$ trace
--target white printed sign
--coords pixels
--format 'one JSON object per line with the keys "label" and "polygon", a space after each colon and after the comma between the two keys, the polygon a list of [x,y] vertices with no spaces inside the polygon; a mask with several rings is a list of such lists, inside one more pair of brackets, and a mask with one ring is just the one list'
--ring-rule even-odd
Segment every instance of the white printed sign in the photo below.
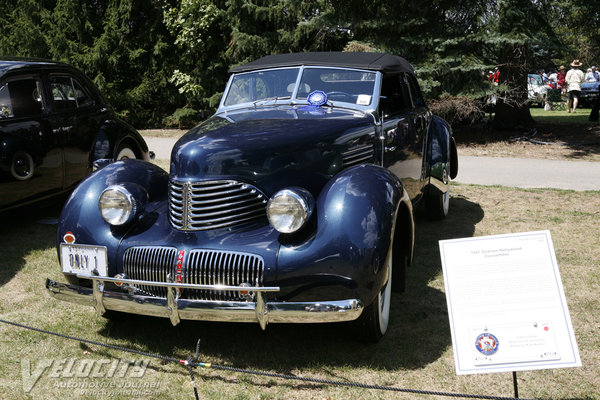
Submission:
{"label": "white printed sign", "polygon": [[445,285],[456,370],[457,374],[468,374],[582,366],[549,230],[516,234],[445,240],[439,242]]}

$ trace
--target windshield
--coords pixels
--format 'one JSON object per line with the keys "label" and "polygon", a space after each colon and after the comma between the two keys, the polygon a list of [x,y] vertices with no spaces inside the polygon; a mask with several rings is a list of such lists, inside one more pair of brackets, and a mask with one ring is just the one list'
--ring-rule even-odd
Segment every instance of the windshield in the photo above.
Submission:
{"label": "windshield", "polygon": [[542,85],[542,79],[539,75],[535,75],[532,74],[528,75],[528,83],[531,85]]}
{"label": "windshield", "polygon": [[229,106],[268,99],[291,98],[300,68],[291,68],[289,69],[283,69],[260,71],[235,75],[232,81],[224,103],[225,106]]}
{"label": "windshield", "polygon": [[[307,101],[309,94],[315,91],[320,91],[325,93],[330,104],[340,102],[361,106],[370,106],[373,102],[376,78],[376,72],[338,68],[303,67],[305,68],[286,68],[256,71],[234,75],[229,86],[223,105],[227,107],[248,103],[254,103],[262,101],[293,100]],[[298,84],[298,76],[301,72],[302,75]]]}
{"label": "windshield", "polygon": [[304,72],[299,87],[297,99],[305,99],[312,91],[317,90],[323,91],[327,96],[328,100],[345,102],[365,106],[371,105],[374,88],[376,74],[372,72],[338,69],[312,68],[306,68]]}

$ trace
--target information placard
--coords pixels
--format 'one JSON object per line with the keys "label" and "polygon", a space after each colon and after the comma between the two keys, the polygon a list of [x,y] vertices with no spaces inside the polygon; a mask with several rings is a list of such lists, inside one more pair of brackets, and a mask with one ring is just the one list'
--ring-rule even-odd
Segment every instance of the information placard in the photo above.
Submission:
{"label": "information placard", "polygon": [[525,233],[447,240],[439,241],[454,354],[457,374],[468,374],[582,366],[559,272],[551,237],[549,230]]}

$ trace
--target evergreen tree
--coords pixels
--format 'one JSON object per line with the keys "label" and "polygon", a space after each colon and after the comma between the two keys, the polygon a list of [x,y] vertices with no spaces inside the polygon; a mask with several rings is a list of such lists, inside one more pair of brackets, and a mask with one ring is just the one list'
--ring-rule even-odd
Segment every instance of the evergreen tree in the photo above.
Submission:
{"label": "evergreen tree", "polygon": [[527,74],[545,64],[550,60],[553,54],[560,49],[560,44],[548,21],[547,14],[550,3],[542,1],[522,0],[499,0],[496,34],[494,39],[498,44],[498,63],[500,70],[501,82],[505,85],[506,89],[496,104],[494,125],[500,127],[531,126],[534,122],[530,114],[527,93]]}
{"label": "evergreen tree", "polygon": [[594,65],[598,66],[600,63],[600,2],[597,0],[556,0],[553,5],[549,18],[555,32],[560,37],[562,42],[566,44],[566,53],[564,57],[556,57],[556,64],[566,64],[574,59],[579,59],[583,61],[588,65]]}
{"label": "evergreen tree", "polygon": [[189,99],[194,106],[213,107],[217,105],[227,77],[229,68],[255,59],[268,54],[303,51],[332,50],[341,50],[347,41],[345,32],[315,23],[314,18],[319,16],[327,6],[327,1],[323,0],[302,2],[291,0],[184,0],[176,5],[165,10],[165,24],[176,38],[175,42],[184,56],[171,79]]}
{"label": "evergreen tree", "polygon": [[125,0],[121,1],[73,0],[40,1],[32,0],[11,0],[0,4],[0,54],[6,56],[39,57],[69,63],[80,69],[95,82],[117,112],[138,127],[160,124],[163,116],[186,101],[168,81],[177,59],[177,54],[172,51],[171,44],[173,40],[163,23],[162,6],[153,0]]}
{"label": "evergreen tree", "polygon": [[[482,73],[498,64],[504,82],[497,120],[530,122],[526,107],[526,74],[560,59],[563,64],[573,58],[579,58],[590,64],[599,64],[600,33],[600,8],[594,0],[427,0],[420,2],[405,0],[126,0],[6,0],[0,3],[0,54],[7,56],[45,57],[74,64],[95,81],[117,111],[139,127],[159,124],[163,116],[186,104],[197,109],[215,108],[230,68],[268,54],[299,51],[355,50],[382,51],[405,56],[415,67],[424,90],[430,98],[446,93],[483,97],[490,87]],[[557,36],[567,44],[561,46]]]}

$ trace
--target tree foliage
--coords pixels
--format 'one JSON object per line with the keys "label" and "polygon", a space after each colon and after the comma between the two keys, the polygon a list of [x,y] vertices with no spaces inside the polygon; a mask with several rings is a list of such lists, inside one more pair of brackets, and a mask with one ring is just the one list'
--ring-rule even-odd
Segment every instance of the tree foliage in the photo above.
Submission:
{"label": "tree foliage", "polygon": [[137,126],[160,123],[162,115],[185,103],[185,99],[169,81],[178,56],[172,50],[173,39],[163,23],[162,7],[155,1],[147,0],[97,1],[58,0],[53,1],[19,0],[6,0],[0,6],[0,54],[13,56],[46,58],[69,63],[79,68],[96,83],[117,111]]}
{"label": "tree foliage", "polygon": [[247,62],[268,54],[301,51],[324,51],[341,49],[346,42],[344,33],[321,24],[316,24],[314,18],[319,19],[322,10],[327,8],[327,1],[261,0],[254,1],[238,0],[183,0],[176,5],[165,10],[165,23],[169,30],[176,38],[175,43],[184,56],[171,79],[196,107],[214,107],[217,103],[230,67]]}
{"label": "tree foliage", "polygon": [[[121,0],[5,0],[0,5],[0,55],[9,56],[41,57],[72,63],[95,81],[117,111],[138,127],[158,125],[177,109],[212,110],[217,105],[230,68],[267,54],[303,51],[383,51],[405,56],[415,67],[424,91],[431,97],[463,95],[478,98],[500,88],[501,102],[509,105],[509,114],[524,108],[526,73],[542,68],[549,69],[578,57],[590,65],[600,62],[600,8],[595,0],[426,0],[419,2],[403,0]],[[492,87],[482,74],[497,65],[501,68],[504,85]]]}

